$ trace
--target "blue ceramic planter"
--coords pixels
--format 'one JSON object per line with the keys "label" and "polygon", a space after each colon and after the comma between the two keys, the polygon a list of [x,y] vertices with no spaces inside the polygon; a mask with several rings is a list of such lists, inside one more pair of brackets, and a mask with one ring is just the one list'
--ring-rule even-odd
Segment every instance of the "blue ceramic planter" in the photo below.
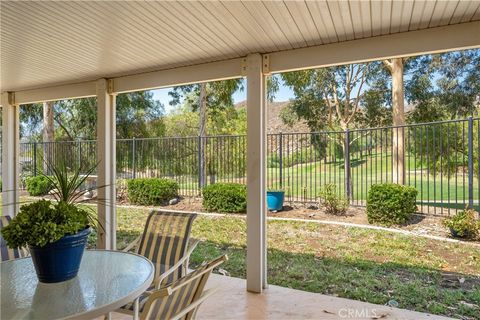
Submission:
{"label": "blue ceramic planter", "polygon": [[267,191],[267,205],[269,210],[272,211],[281,211],[283,208],[284,198],[285,192],[283,191]]}
{"label": "blue ceramic planter", "polygon": [[57,241],[46,245],[42,247],[33,246],[29,246],[30,251],[39,281],[45,283],[52,283],[65,281],[74,277],[78,274],[80,264],[87,241],[88,236],[91,231],[90,227],[83,230],[73,235],[68,235],[63,237]]}

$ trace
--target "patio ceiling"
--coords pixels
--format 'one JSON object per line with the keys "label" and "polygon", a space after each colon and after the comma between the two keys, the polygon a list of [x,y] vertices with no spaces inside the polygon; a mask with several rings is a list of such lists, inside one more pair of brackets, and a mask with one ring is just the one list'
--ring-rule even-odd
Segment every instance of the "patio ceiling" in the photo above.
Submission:
{"label": "patio ceiling", "polygon": [[147,71],[160,70],[243,57],[251,53],[268,53],[430,28],[480,20],[480,1],[394,1],[245,1],[131,2],[86,1],[42,2],[1,1],[1,76],[0,91],[14,91],[135,74]]}

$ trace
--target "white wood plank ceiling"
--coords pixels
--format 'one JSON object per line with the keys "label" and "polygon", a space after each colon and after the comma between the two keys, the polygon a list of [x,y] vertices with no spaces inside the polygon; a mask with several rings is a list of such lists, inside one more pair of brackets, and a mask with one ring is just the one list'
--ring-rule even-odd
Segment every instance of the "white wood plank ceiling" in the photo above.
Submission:
{"label": "white wood plank ceiling", "polygon": [[352,1],[172,1],[166,2],[121,1],[117,2],[103,1],[42,1],[36,2],[2,1],[0,5],[1,13],[0,65],[1,75],[0,91],[11,91],[101,78],[190,65],[239,57],[256,52],[265,53],[422,29],[480,20],[480,1],[434,1],[430,0],[400,1],[396,0],[376,1]]}

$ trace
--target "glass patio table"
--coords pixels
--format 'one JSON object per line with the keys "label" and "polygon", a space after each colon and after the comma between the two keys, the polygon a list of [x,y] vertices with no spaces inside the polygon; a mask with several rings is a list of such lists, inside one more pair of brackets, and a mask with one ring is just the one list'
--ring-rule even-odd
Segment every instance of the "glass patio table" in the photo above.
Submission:
{"label": "glass patio table", "polygon": [[138,319],[138,297],[150,286],[154,276],[154,266],[149,260],[142,256],[136,254],[117,251],[97,250],[86,250],[84,254],[78,276],[67,281],[51,284],[39,283],[34,268],[31,258],[23,258],[0,263],[1,281],[1,303],[0,307],[2,319],[90,319],[105,315],[132,301],[136,301],[136,315]]}

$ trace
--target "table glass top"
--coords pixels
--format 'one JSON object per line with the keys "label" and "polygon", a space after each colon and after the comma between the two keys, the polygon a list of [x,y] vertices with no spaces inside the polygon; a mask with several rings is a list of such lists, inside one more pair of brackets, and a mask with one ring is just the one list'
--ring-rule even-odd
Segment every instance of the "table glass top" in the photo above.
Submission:
{"label": "table glass top", "polygon": [[39,283],[32,262],[31,258],[19,259],[0,263],[1,280],[0,284],[1,296],[1,319],[55,319],[82,315],[86,316],[99,309],[111,307],[116,310],[118,302],[124,304],[134,299],[149,286],[153,278],[154,269],[152,263],[143,257],[137,255],[115,251],[85,251],[78,276],[68,281],[52,284]]}

